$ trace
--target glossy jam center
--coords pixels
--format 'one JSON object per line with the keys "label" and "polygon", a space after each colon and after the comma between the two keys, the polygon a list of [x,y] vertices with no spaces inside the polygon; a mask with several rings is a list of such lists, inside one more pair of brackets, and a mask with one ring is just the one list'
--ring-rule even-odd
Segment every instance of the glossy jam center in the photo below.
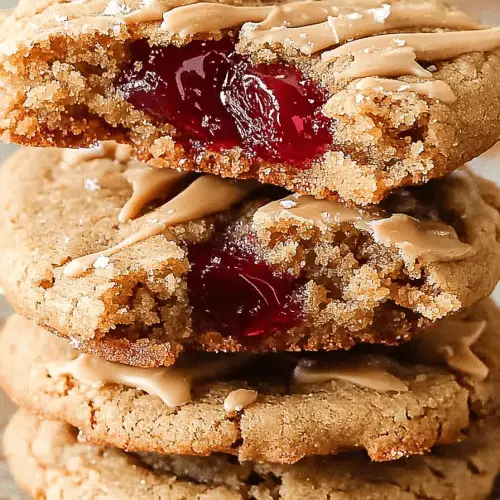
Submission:
{"label": "glossy jam center", "polygon": [[179,49],[172,45],[165,47],[150,47],[146,41],[139,41],[132,44],[132,63],[122,76],[120,87],[125,93],[129,102],[135,107],[145,111],[161,120],[172,124],[182,133],[194,141],[198,140],[217,144],[222,147],[230,147],[240,144],[239,135],[233,120],[217,97],[225,79],[229,66],[229,56],[233,50],[233,46],[229,38],[220,42],[208,41],[195,41]]}
{"label": "glossy jam center", "polygon": [[252,337],[288,329],[298,325],[301,321],[301,309],[299,303],[294,298],[295,280],[288,275],[275,274],[266,264],[258,262],[250,255],[235,248],[227,249],[218,242],[209,242],[189,247],[189,258],[191,269],[188,275],[188,289],[190,302],[193,308],[193,327],[196,332],[211,330],[217,331],[226,336]]}
{"label": "glossy jam center", "polygon": [[312,81],[306,79],[297,69],[281,64],[251,66],[248,62],[243,60],[230,68],[221,95],[223,101],[234,118],[244,143],[257,157],[272,162],[287,162],[299,167],[313,157],[325,152],[332,139],[329,127],[330,121],[320,112],[325,100],[323,93],[317,91]]}
{"label": "glossy jam center", "polygon": [[253,67],[247,59],[235,53],[233,40],[226,38],[219,41],[194,41],[184,46],[151,47],[145,40],[132,43],[130,61],[120,77],[118,87],[133,106],[150,114],[159,120],[174,125],[180,134],[179,138],[185,145],[219,150],[240,146],[249,159],[288,163],[298,168],[309,168],[312,159],[325,152],[332,141],[332,122],[320,112],[327,98],[326,92],[304,76],[298,69],[282,64],[260,64]]}

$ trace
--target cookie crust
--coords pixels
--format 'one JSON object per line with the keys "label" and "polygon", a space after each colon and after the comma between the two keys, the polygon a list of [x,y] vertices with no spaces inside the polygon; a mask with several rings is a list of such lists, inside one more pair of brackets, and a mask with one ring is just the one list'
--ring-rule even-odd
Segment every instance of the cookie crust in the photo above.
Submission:
{"label": "cookie crust", "polygon": [[[80,147],[90,145],[97,140],[113,139],[133,145],[139,157],[160,168],[175,167],[237,178],[255,178],[261,181],[320,198],[339,198],[347,202],[365,205],[379,202],[397,187],[424,183],[432,178],[440,177],[490,148],[499,137],[500,84],[496,76],[500,69],[500,52],[473,52],[448,61],[438,62],[433,77],[449,84],[457,98],[452,105],[410,92],[361,92],[352,78],[339,82],[335,76],[350,57],[327,64],[317,56],[300,55],[289,47],[278,44],[263,48],[243,41],[237,50],[250,53],[256,61],[271,62],[277,59],[297,66],[328,89],[332,96],[323,111],[337,122],[334,148],[307,170],[300,170],[287,165],[251,162],[236,147],[223,153],[209,152],[194,155],[186,152],[177,139],[177,133],[172,126],[159,123],[127,103],[116,91],[114,84],[132,40],[145,38],[158,45],[182,44],[190,41],[159,30],[160,21],[127,25],[120,16],[101,16],[108,6],[108,0],[89,0],[76,3],[39,1],[22,3],[2,24],[2,52],[0,58],[0,76],[4,82],[0,96],[0,127],[4,140],[32,146]],[[139,0],[125,0],[119,4],[125,13],[139,7]],[[224,35],[234,35],[237,29],[203,35],[217,39]],[[417,77],[401,78],[402,84],[423,80]],[[169,2],[170,8],[192,3],[187,1]],[[264,5],[269,3],[256,0],[250,5]],[[230,4],[243,4],[236,0]],[[385,2],[397,4],[397,0]]]}
{"label": "cookie crust", "polygon": [[[268,374],[264,368],[255,373],[251,367],[239,377],[195,384],[192,393],[194,402],[173,410],[157,397],[117,384],[110,384],[97,389],[80,382],[72,376],[50,378],[47,367],[72,358],[75,354],[66,341],[54,337],[20,316],[10,318],[0,338],[0,384],[17,404],[47,419],[62,419],[81,429],[85,438],[94,443],[115,446],[132,451],[201,455],[221,452],[237,455],[240,460],[253,460],[292,464],[305,456],[333,454],[346,450],[365,449],[373,460],[386,461],[427,452],[437,443],[450,443],[458,441],[474,416],[494,414],[497,410],[500,391],[499,338],[500,319],[498,309],[488,301],[467,313],[467,321],[488,321],[487,328],[472,349],[489,369],[489,377],[483,382],[455,374],[444,365],[419,365],[409,361],[399,363],[390,370],[408,385],[410,391],[382,393],[343,381],[303,385],[290,385],[286,360],[269,360],[271,365],[281,365],[281,372]],[[259,395],[256,402],[234,417],[224,411],[224,399],[231,391],[243,387],[255,389]],[[394,348],[393,355],[403,348]]]}
{"label": "cookie crust", "polygon": [[[491,292],[500,277],[498,190],[491,184],[472,175],[452,177],[439,181],[437,198],[424,211],[444,210],[462,239],[475,250],[472,256],[450,262],[408,262],[398,249],[381,245],[352,226],[324,225],[268,214],[258,220],[252,219],[256,209],[270,200],[256,197],[218,215],[168,228],[163,235],[155,236],[115,254],[104,268],[90,270],[79,278],[64,276],[64,266],[73,259],[112,246],[147,224],[157,214],[153,205],[141,217],[123,224],[118,224],[118,213],[131,194],[131,189],[123,174],[128,167],[110,158],[84,159],[70,167],[64,161],[64,153],[54,149],[26,149],[18,152],[2,166],[0,193],[2,247],[0,253],[0,266],[10,271],[0,276],[7,297],[16,310],[50,330],[73,340],[80,349],[103,356],[107,359],[145,367],[172,364],[182,351],[218,351],[334,350],[351,347],[360,342],[393,344],[401,342],[431,323],[481,299]],[[254,231],[264,262],[297,275],[304,281],[303,292],[306,315],[302,324],[287,331],[256,337],[250,343],[236,336],[225,336],[213,331],[193,331],[186,278],[190,265],[185,244],[211,240],[225,226],[236,221],[240,228]],[[99,185],[99,189],[87,189],[89,180]]]}
{"label": "cookie crust", "polygon": [[90,500],[98,497],[103,493],[119,500],[139,496],[146,499],[168,498],[174,500],[196,497],[211,500],[264,500],[270,498],[278,500],[296,500],[306,495],[314,495],[315,499],[363,500],[369,498],[381,500],[484,500],[491,492],[495,476],[500,466],[498,448],[498,422],[493,421],[477,423],[464,443],[436,449],[435,454],[387,464],[372,464],[363,455],[351,454],[330,458],[310,458],[292,466],[281,466],[249,463],[238,466],[225,456],[202,458],[126,454],[118,450],[78,443],[76,430],[65,424],[52,422],[42,422],[24,412],[19,412],[12,420],[6,434],[5,444],[8,461],[15,477],[23,487],[35,497],[41,496],[51,500],[65,496],[72,498],[85,492]]}

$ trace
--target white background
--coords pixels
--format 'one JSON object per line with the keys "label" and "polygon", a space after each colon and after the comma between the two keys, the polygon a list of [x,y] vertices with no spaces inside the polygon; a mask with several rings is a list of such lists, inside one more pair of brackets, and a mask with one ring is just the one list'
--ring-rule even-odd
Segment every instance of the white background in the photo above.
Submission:
{"label": "white background", "polygon": [[[454,3],[458,4],[461,8],[473,14],[485,22],[492,24],[500,24],[500,0],[455,0]],[[7,470],[6,465],[2,460],[2,452],[0,443],[0,500],[24,500],[26,497],[20,493],[9,477]],[[500,183],[500,146],[498,149],[498,155],[492,154],[485,155],[474,163],[477,169],[484,175]],[[12,408],[10,404],[6,400],[0,392],[0,432],[2,427],[6,423],[6,419]],[[0,145],[0,162],[13,152],[14,146],[8,145]],[[14,7],[18,0],[0,0],[0,8],[2,9]],[[8,312],[8,308],[3,300],[0,299],[0,315],[6,315]],[[497,289],[496,298],[500,299],[500,289]]]}

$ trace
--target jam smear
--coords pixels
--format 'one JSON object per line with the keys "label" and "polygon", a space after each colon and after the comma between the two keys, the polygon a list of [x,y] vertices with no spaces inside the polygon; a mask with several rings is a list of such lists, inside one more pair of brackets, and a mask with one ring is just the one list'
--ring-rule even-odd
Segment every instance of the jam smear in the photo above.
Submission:
{"label": "jam smear", "polygon": [[253,337],[288,329],[298,325],[302,320],[301,306],[292,293],[296,288],[295,280],[291,275],[275,273],[266,263],[258,262],[252,255],[232,246],[229,248],[220,241],[216,240],[190,246],[188,252],[191,268],[187,278],[189,299],[193,309],[193,329],[198,332],[213,330],[225,336]]}
{"label": "jam smear", "polygon": [[297,68],[279,63],[251,65],[248,58],[235,53],[234,41],[228,37],[218,41],[193,41],[182,47],[172,45],[165,47],[151,46],[144,40],[132,42],[129,62],[119,78],[118,87],[133,106],[148,113],[163,122],[172,124],[180,133],[180,141],[186,146],[219,150],[240,146],[248,159],[287,163],[299,169],[310,168],[312,160],[325,152],[332,142],[333,121],[322,115],[321,109],[327,99],[326,91],[304,76]]}

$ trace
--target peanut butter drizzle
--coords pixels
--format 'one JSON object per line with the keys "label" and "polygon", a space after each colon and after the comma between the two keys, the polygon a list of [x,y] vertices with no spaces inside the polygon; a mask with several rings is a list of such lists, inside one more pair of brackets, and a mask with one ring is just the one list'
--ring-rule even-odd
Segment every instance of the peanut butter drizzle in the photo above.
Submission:
{"label": "peanut butter drizzle", "polygon": [[233,205],[243,200],[252,190],[256,189],[257,184],[250,181],[246,182],[228,180],[209,175],[198,178],[184,190],[160,208],[155,214],[158,220],[152,224],[134,233],[118,244],[105,250],[78,258],[66,265],[64,269],[64,275],[70,277],[78,277],[85,273],[90,267],[94,265],[99,257],[109,257],[137,243],[161,234],[170,226],[194,220],[226,210]]}
{"label": "peanut butter drizzle", "polygon": [[65,166],[73,166],[83,162],[91,161],[95,159],[102,159],[106,158],[117,161],[120,163],[126,163],[132,159],[132,151],[130,146],[122,144],[119,144],[113,141],[102,141],[96,146],[91,148],[71,149],[64,149],[62,153],[62,161]]}
{"label": "peanut butter drizzle", "polygon": [[260,208],[254,216],[258,219],[262,214],[269,213],[278,213],[282,212],[301,220],[308,220],[316,223],[323,224],[335,222],[340,224],[346,222],[355,222],[361,227],[369,229],[365,222],[372,220],[376,216],[371,217],[356,209],[345,206],[334,200],[320,200],[316,199],[312,196],[306,196],[292,195],[280,200],[274,201]]}
{"label": "peanut butter drizzle", "polygon": [[344,78],[349,79],[375,76],[388,77],[392,76],[397,77],[407,75],[411,75],[428,78],[432,77],[432,73],[424,69],[416,60],[416,55],[412,48],[405,47],[382,52],[372,53],[360,52],[353,55],[353,61],[349,67],[336,76],[340,79]]}
{"label": "peanut butter drizzle", "polygon": [[387,92],[413,92],[417,94],[423,95],[431,99],[435,99],[447,103],[452,103],[456,101],[456,97],[450,86],[445,82],[439,80],[435,80],[419,83],[409,83],[397,80],[374,78],[364,78],[356,83],[356,89],[365,91],[369,90]]}
{"label": "peanut butter drizzle", "polygon": [[212,357],[210,361],[200,359],[195,355],[184,364],[180,362],[174,366],[163,368],[139,368],[106,361],[98,357],[85,354],[81,354],[75,359],[65,363],[54,363],[47,367],[48,372],[51,377],[69,376],[83,383],[100,387],[106,384],[116,384],[139,389],[151,395],[159,397],[169,408],[175,408],[191,402],[191,389],[194,381],[212,378],[240,367],[249,360],[249,356],[218,354]]}
{"label": "peanut butter drizzle", "polygon": [[320,225],[325,225],[329,223],[352,223],[357,229],[369,232],[375,241],[387,247],[394,247],[415,259],[420,258],[427,262],[444,262],[462,259],[475,253],[473,247],[460,241],[453,227],[445,223],[430,221],[420,221],[405,214],[396,214],[384,217],[344,206],[339,202],[331,200],[317,200],[311,196],[301,196],[293,195],[281,200],[275,201],[259,209],[254,216],[256,221],[266,213],[284,213],[300,220],[310,221]]}
{"label": "peanut butter drizzle", "polygon": [[435,363],[444,360],[450,368],[457,372],[480,381],[487,379],[489,368],[483,363],[471,349],[486,328],[486,321],[474,322],[451,318],[442,321],[424,332],[408,345],[410,353],[423,362],[428,363]]}
{"label": "peanut butter drizzle", "polygon": [[[345,6],[345,2],[317,1],[312,5],[311,1],[302,1],[277,5],[273,6],[271,10],[259,23],[256,27],[259,30],[267,30],[278,27],[298,27],[303,26],[316,25],[326,20],[331,16],[338,15],[341,5]],[[373,6],[380,3],[381,0],[375,0],[369,3]],[[249,22],[253,21],[248,19]]]}
{"label": "peanut butter drizzle", "polygon": [[145,166],[136,166],[128,169],[125,173],[125,177],[132,187],[133,193],[131,197],[123,207],[118,217],[120,222],[124,222],[128,220],[136,218],[145,206],[154,200],[167,197],[171,191],[182,179],[186,178],[189,174],[167,169],[156,169]]}
{"label": "peanut butter drizzle", "polygon": [[409,28],[419,26],[430,28],[445,28],[459,30],[480,28],[480,24],[463,12],[427,4],[422,5],[399,3],[393,5],[379,1],[368,1],[356,9],[349,2],[301,1],[272,6],[237,6],[225,4],[200,2],[171,9],[164,3],[157,0],[146,0],[143,7],[124,16],[125,22],[132,23],[163,20],[161,29],[184,37],[231,28],[244,25],[243,35],[263,43],[290,42],[297,48],[308,54],[313,53],[349,40],[366,37],[385,31]]}
{"label": "peanut butter drizzle", "polygon": [[232,414],[240,412],[246,408],[251,405],[256,401],[258,397],[258,393],[254,390],[242,389],[238,389],[233,391],[225,398],[224,403],[224,409],[226,413]]}
{"label": "peanut butter drizzle", "polygon": [[[289,43],[306,54],[311,54],[348,41],[371,36],[384,31],[403,29],[418,26],[432,28],[477,29],[481,25],[465,14],[458,11],[446,10],[437,6],[408,4],[400,4],[392,5],[385,4],[377,8],[365,9],[359,9],[349,14],[342,14],[335,17],[325,16],[321,23],[305,27],[287,27],[291,26],[302,26],[302,24],[294,24],[290,20],[283,17],[276,19],[282,23],[275,22],[270,29],[259,29],[263,25],[257,25],[256,29],[249,26],[244,27],[244,36],[257,41],[262,44]],[[275,29],[281,25],[283,29]]]}
{"label": "peanut butter drizzle", "polygon": [[446,262],[460,260],[473,254],[474,250],[471,246],[460,241],[454,229],[449,225],[441,222],[421,221],[404,214],[395,214],[388,218],[376,221],[371,221],[369,224],[372,230],[372,236],[374,240],[386,246],[394,246],[413,258],[421,258],[427,262]]}
{"label": "peanut butter drizzle", "polygon": [[164,14],[168,10],[168,6],[163,2],[159,0],[141,0],[141,8],[133,11],[124,16],[124,21],[129,24],[145,22],[151,22],[161,20]]}
{"label": "peanut butter drizzle", "polygon": [[360,52],[372,53],[374,57],[384,58],[387,50],[404,47],[411,47],[414,51],[418,60],[430,62],[454,58],[467,53],[483,51],[490,51],[500,47],[500,27],[482,30],[466,31],[455,31],[443,33],[409,33],[382,35],[366,38],[347,43],[330,51],[322,52],[322,58],[325,62],[341,56],[356,54]]}
{"label": "peanut butter drizzle", "polygon": [[[408,388],[407,384],[399,378],[391,374],[382,366],[370,366],[367,362],[352,363],[348,365],[338,366],[331,366],[324,368],[313,362],[304,360],[298,363],[293,374],[293,381],[297,384],[319,384],[329,382],[335,380],[339,380],[347,382],[379,392],[407,392]],[[389,359],[386,363],[381,363],[388,367],[391,363]]]}
{"label": "peanut butter drizzle", "polygon": [[[171,9],[164,3],[159,0],[144,0],[144,6],[124,16],[125,22],[132,23],[165,20],[162,29],[183,36],[235,27],[247,22],[260,23],[259,27],[266,29],[283,25],[300,26],[319,23],[325,20],[330,16],[338,13],[339,8],[330,1],[301,1],[278,5],[264,6],[236,6],[216,3],[200,2]],[[364,2],[374,7],[380,5],[381,0]],[[348,5],[344,0],[339,0],[336,4]]]}
{"label": "peanut butter drizzle", "polygon": [[184,6],[178,7],[166,13],[163,18],[162,30],[163,29],[171,33],[176,33],[183,37],[192,36],[198,33],[211,32],[234,27],[239,26],[247,22],[259,22],[264,20],[273,11],[274,7],[270,6],[254,7],[256,6],[245,6],[239,7],[225,4],[209,3],[202,2]]}
{"label": "peanut butter drizzle", "polygon": [[[124,22],[131,23],[153,21],[163,19],[161,29],[185,38],[198,34],[242,26],[241,36],[261,44],[272,44],[280,43],[292,46],[304,53],[309,55],[337,45],[342,45],[322,54],[323,61],[327,61],[343,55],[352,54],[354,59],[350,66],[338,75],[339,79],[376,76],[395,77],[409,75],[432,78],[432,74],[417,63],[416,59],[428,61],[447,59],[478,50],[487,51],[500,46],[500,35],[496,29],[480,30],[481,25],[464,12],[437,5],[399,2],[393,3],[380,0],[367,0],[356,8],[348,1],[300,1],[271,6],[237,6],[225,4],[201,2],[170,9],[166,2],[158,0],[144,0],[143,7],[124,16]],[[413,27],[438,28],[456,30],[475,30],[444,33],[423,33],[374,36],[382,32],[408,29]],[[450,96],[443,87],[426,85],[417,92],[430,97],[437,87],[440,94]],[[452,103],[452,97],[447,97],[443,102]]]}

